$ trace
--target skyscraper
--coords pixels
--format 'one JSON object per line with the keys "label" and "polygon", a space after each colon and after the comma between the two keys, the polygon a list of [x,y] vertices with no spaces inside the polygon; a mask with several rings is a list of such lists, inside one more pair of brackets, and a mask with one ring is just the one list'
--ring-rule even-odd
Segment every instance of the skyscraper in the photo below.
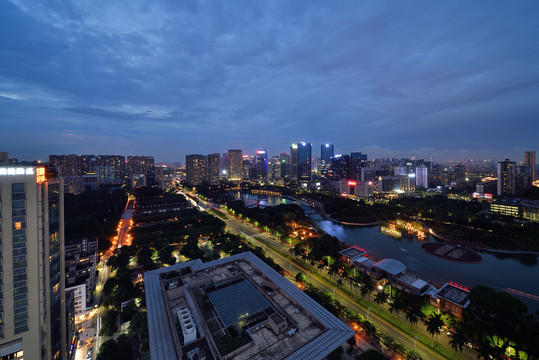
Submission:
{"label": "skyscraper", "polygon": [[268,161],[267,152],[264,148],[264,150],[257,150],[256,153],[256,171],[258,179],[264,180],[265,181],[267,177],[268,169]]}
{"label": "skyscraper", "polygon": [[65,359],[67,352],[66,316],[64,302],[64,243],[63,184],[62,180],[48,179],[44,167],[9,167],[0,167],[0,240],[1,244],[0,257],[1,262],[0,273],[0,355],[2,359]]}
{"label": "skyscraper", "polygon": [[188,184],[193,185],[199,185],[207,180],[207,158],[200,154],[192,154],[186,156],[186,180]]}
{"label": "skyscraper", "polygon": [[422,166],[416,167],[415,180],[416,178],[416,187],[420,186],[426,189],[428,189],[429,185],[428,176],[428,167],[424,165],[420,165]]}
{"label": "skyscraper", "polygon": [[230,149],[228,152],[228,179],[232,181],[242,181],[242,168],[243,170],[242,163],[243,160],[242,155],[242,150]]}
{"label": "skyscraper", "polygon": [[305,184],[305,185],[311,181],[311,173],[312,151],[312,147],[311,143],[301,142],[291,144],[291,172],[292,178],[296,183]]}
{"label": "skyscraper", "polygon": [[334,155],[334,145],[332,144],[322,144],[321,147],[321,161],[327,163],[325,164],[329,164],[331,161],[331,159]]}
{"label": "skyscraper", "polygon": [[506,158],[505,161],[499,162],[497,165],[497,196],[506,196],[515,194],[516,186],[516,162],[513,162]]}
{"label": "skyscraper", "polygon": [[218,185],[219,183],[219,179],[220,173],[219,175],[220,163],[220,154],[218,153],[212,153],[214,154],[209,154],[207,157],[207,166],[208,170],[207,171],[208,183],[211,185]]}
{"label": "skyscraper", "polygon": [[524,154],[524,165],[530,166],[532,169],[532,182],[536,180],[537,180],[536,173],[536,164],[535,160],[536,158],[536,152],[534,151],[526,151]]}

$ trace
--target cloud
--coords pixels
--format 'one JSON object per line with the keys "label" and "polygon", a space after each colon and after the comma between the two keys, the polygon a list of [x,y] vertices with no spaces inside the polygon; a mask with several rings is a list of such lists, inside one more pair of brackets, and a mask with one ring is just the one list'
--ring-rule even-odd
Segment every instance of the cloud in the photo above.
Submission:
{"label": "cloud", "polygon": [[[459,149],[495,149],[513,155],[515,147],[503,140],[518,138],[518,128],[528,128],[524,140],[527,146],[537,146],[531,134],[539,132],[539,110],[534,104],[539,93],[539,47],[536,40],[539,35],[535,17],[539,5],[532,0],[515,3],[467,2],[435,3],[424,1],[405,3],[343,1],[335,3],[303,1],[241,2],[150,2],[139,0],[120,2],[82,0],[77,2],[12,0],[0,4],[0,112],[14,130],[31,132],[30,124],[46,120],[51,133],[69,131],[99,137],[108,128],[123,146],[116,152],[135,153],[142,147],[160,159],[183,159],[185,153],[223,151],[230,147],[267,148],[270,153],[286,152],[291,141],[332,142],[347,152],[373,144],[405,154],[427,147],[448,158]],[[67,153],[72,152],[73,143],[53,147]],[[32,154],[37,152],[15,145],[15,151]],[[510,119],[513,126],[511,130],[503,124]],[[0,134],[2,144],[7,135]]]}

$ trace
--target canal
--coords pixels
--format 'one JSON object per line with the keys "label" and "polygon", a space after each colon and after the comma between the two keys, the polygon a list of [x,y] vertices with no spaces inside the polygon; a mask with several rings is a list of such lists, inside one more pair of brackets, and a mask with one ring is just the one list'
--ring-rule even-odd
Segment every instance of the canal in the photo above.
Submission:
{"label": "canal", "polygon": [[[516,296],[526,304],[531,313],[539,310],[539,265],[538,257],[533,255],[507,255],[482,252],[484,261],[477,264],[466,264],[450,262],[430,255],[423,251],[420,246],[421,242],[412,237],[395,238],[381,233],[379,226],[369,227],[344,226],[325,219],[310,208],[304,207],[306,213],[321,229],[345,243],[359,246],[365,249],[371,257],[378,259],[391,258],[399,260],[407,267],[407,271],[415,274],[424,279],[440,286],[446,282],[452,281],[470,288],[478,284],[486,285],[499,291],[506,291]],[[257,203],[261,206],[274,206],[288,201],[277,197],[260,196],[244,194],[243,198],[246,203],[251,205]],[[429,236],[425,241],[436,241],[433,237]]]}

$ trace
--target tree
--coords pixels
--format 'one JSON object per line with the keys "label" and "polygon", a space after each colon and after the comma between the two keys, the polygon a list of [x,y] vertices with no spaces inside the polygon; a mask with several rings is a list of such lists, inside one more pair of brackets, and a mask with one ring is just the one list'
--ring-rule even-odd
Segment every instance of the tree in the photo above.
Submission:
{"label": "tree", "polygon": [[455,354],[457,351],[461,352],[466,341],[467,340],[461,328],[457,328],[455,333],[451,333],[449,343],[451,346],[455,351]]}
{"label": "tree", "polygon": [[99,352],[96,358],[96,360],[115,360],[117,356],[118,345],[114,339],[109,339],[102,344],[99,350]]}
{"label": "tree", "polygon": [[99,332],[99,335],[109,337],[113,336],[117,329],[117,317],[118,319],[117,312],[111,308],[103,318],[102,322],[102,326]]}
{"label": "tree", "polygon": [[128,332],[132,334],[136,334],[142,339],[147,337],[148,335],[147,312],[141,310],[135,314],[132,319],[129,326]]}
{"label": "tree", "polygon": [[301,283],[305,283],[307,279],[305,274],[301,272],[300,272],[296,275],[295,280],[296,278],[296,282]]}
{"label": "tree", "polygon": [[339,346],[328,355],[327,358],[329,360],[341,360],[344,353],[343,347]]}
{"label": "tree", "polygon": [[388,294],[386,292],[382,291],[376,294],[375,299],[374,298],[375,303],[382,305],[386,303],[388,298]]}
{"label": "tree", "polygon": [[363,276],[362,286],[360,290],[360,293],[362,297],[363,297],[368,294],[372,293],[375,289],[375,285],[374,284],[369,276]]}
{"label": "tree", "polygon": [[390,313],[391,313],[395,312],[398,316],[399,314],[399,312],[404,309],[404,303],[401,296],[399,295],[400,296],[396,296],[391,303],[389,309]]}
{"label": "tree", "polygon": [[367,351],[358,356],[356,356],[356,360],[388,360],[388,358],[384,355],[375,350],[370,349],[372,350],[367,350]]}
{"label": "tree", "polygon": [[[426,323],[427,330],[434,340],[434,335],[437,335],[436,336],[441,333],[441,332],[440,328],[443,326],[443,322],[440,314],[435,314],[428,319]],[[434,345],[433,343],[433,347],[434,349]]]}
{"label": "tree", "polygon": [[417,325],[417,323],[423,316],[423,314],[420,306],[413,306],[412,308],[408,309],[406,316],[406,317],[410,322],[412,324]]}

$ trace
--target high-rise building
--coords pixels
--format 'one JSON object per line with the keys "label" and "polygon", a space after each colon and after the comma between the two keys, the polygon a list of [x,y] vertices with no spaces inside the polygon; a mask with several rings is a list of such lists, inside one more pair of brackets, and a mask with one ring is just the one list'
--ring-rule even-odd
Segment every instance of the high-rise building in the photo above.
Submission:
{"label": "high-rise building", "polygon": [[321,147],[321,161],[327,164],[329,164],[334,155],[334,145],[332,144],[322,144]]}
{"label": "high-rise building", "polygon": [[242,154],[242,150],[234,149],[230,149],[228,152],[228,179],[232,181],[242,181],[242,172],[243,168],[242,163],[243,159]]}
{"label": "high-rise building", "polygon": [[426,189],[428,189],[429,185],[428,174],[428,167],[424,165],[420,165],[422,166],[416,167],[415,179],[416,177],[416,186],[420,186]]}
{"label": "high-rise building", "polygon": [[268,169],[268,160],[267,151],[264,149],[260,149],[256,151],[256,168],[257,178],[265,181],[267,177]]}
{"label": "high-rise building", "polygon": [[293,181],[300,184],[305,184],[311,182],[311,178],[312,148],[312,143],[300,142],[291,144],[291,173]]}
{"label": "high-rise building", "polygon": [[530,166],[532,169],[532,182],[536,180],[537,180],[536,173],[536,152],[534,151],[526,151],[524,154],[524,165]]}
{"label": "high-rise building", "polygon": [[220,168],[220,154],[218,153],[212,153],[214,154],[209,154],[207,157],[207,171],[208,183],[211,185],[218,185],[220,181],[220,176],[219,172]]}
{"label": "high-rise building", "polygon": [[283,179],[290,175],[290,168],[291,164],[290,155],[289,155],[285,153],[281,153],[280,155],[281,173],[281,178],[283,178]]}
{"label": "high-rise building", "polygon": [[505,159],[505,161],[499,162],[497,165],[497,196],[505,196],[514,195],[516,190],[516,162],[510,161],[509,159]]}
{"label": "high-rise building", "polygon": [[64,245],[63,180],[47,179],[45,167],[27,167],[9,166],[0,168],[0,240],[1,244],[0,253],[0,339],[0,358],[5,359],[66,359],[68,342],[64,294]]}
{"label": "high-rise building", "polygon": [[331,172],[334,180],[351,180],[351,163],[349,155],[335,155],[332,160],[331,165]]}
{"label": "high-rise building", "polygon": [[199,185],[207,180],[207,158],[200,154],[192,154],[190,155],[186,155],[186,180],[188,184],[193,185]]}

